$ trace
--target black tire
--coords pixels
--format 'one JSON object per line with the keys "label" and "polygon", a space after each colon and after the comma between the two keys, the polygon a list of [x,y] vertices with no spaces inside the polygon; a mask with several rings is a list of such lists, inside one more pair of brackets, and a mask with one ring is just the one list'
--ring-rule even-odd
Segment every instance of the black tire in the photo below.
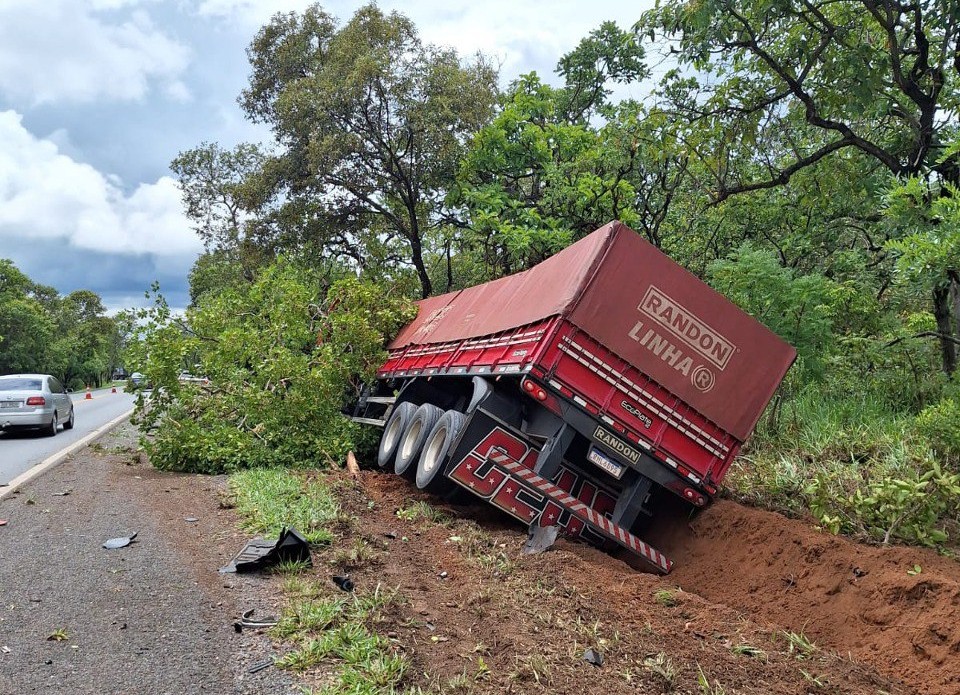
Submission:
{"label": "black tire", "polygon": [[443,413],[441,409],[431,404],[423,404],[416,411],[410,421],[404,433],[396,453],[394,469],[397,474],[414,481],[417,468],[416,464],[429,434]]}
{"label": "black tire", "polygon": [[43,430],[46,436],[52,437],[57,434],[58,426],[58,417],[55,409],[52,417],[51,424]]}
{"label": "black tire", "polygon": [[403,402],[394,407],[384,427],[384,431],[379,444],[377,461],[379,468],[392,470],[397,450],[409,423],[417,409],[417,405],[407,402]]}
{"label": "black tire", "polygon": [[418,461],[415,482],[418,488],[437,494],[446,494],[454,484],[443,475],[453,446],[466,420],[466,415],[454,410],[448,410],[443,414],[429,433]]}
{"label": "black tire", "polygon": [[73,429],[75,421],[75,414],[72,406],[70,412],[68,419],[63,423],[63,427],[64,431]]}

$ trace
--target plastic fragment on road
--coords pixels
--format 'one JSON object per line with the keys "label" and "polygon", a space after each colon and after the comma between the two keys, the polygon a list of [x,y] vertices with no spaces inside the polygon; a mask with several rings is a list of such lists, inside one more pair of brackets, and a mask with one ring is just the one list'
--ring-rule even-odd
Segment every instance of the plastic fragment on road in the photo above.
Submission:
{"label": "plastic fragment on road", "polygon": [[4,519],[0,519],[0,526],[4,526],[7,525],[8,521]]}
{"label": "plastic fragment on road", "polygon": [[106,549],[117,549],[125,547],[131,544],[137,537],[138,533],[134,532],[130,536],[113,538],[103,543],[102,547]]}
{"label": "plastic fragment on road", "polygon": [[190,523],[194,523],[200,520],[196,517],[184,517],[184,521]]}
{"label": "plastic fragment on road", "polygon": [[271,540],[260,538],[255,538],[249,541],[233,559],[229,564],[219,569],[219,573],[239,573],[255,571],[276,565],[282,562],[302,562],[312,566],[312,562],[308,542],[293,528],[283,527],[277,539]]}

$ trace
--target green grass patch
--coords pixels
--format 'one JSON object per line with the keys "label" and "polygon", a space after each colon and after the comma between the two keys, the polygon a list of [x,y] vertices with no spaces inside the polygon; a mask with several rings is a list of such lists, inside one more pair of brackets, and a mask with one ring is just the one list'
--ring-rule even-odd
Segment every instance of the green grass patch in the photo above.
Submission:
{"label": "green grass patch", "polygon": [[282,527],[295,527],[310,543],[329,543],[333,537],[329,527],[338,518],[339,508],[335,498],[321,478],[308,478],[299,473],[284,469],[249,469],[230,475],[230,486],[236,501],[236,508],[242,516],[244,529],[269,536],[277,536]]}
{"label": "green grass patch", "polygon": [[812,513],[825,530],[883,542],[898,541],[941,548],[957,544],[957,521],[960,516],[960,475],[943,467],[926,439],[917,435],[913,415],[895,412],[883,404],[868,400],[857,401],[808,389],[785,404],[777,427],[762,426],[729,473],[726,483],[736,497],[755,505],[797,515]]}
{"label": "green grass patch", "polygon": [[293,642],[296,647],[276,662],[278,667],[301,671],[326,663],[337,664],[334,680],[314,694],[347,693],[357,695],[387,695],[397,692],[409,665],[405,656],[393,652],[389,641],[376,633],[375,628],[382,619],[381,610],[399,600],[396,592],[383,591],[379,585],[373,593],[341,597],[323,597],[318,591],[309,591],[301,586],[295,599],[287,606],[273,631],[276,636]]}

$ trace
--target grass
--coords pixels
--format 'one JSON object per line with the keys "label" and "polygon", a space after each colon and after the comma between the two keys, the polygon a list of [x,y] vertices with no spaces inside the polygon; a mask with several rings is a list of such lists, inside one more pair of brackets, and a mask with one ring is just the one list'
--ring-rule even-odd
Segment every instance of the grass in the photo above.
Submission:
{"label": "grass", "polygon": [[441,524],[445,524],[451,521],[451,517],[446,513],[423,500],[413,502],[407,506],[401,508],[397,510],[396,515],[399,519],[412,522],[423,520]]}
{"label": "grass", "polygon": [[659,652],[658,654],[645,658],[643,664],[658,680],[662,688],[663,692],[671,692],[675,687],[678,675],[678,670],[670,658],[663,652]]}
{"label": "grass", "polygon": [[784,630],[783,635],[788,645],[788,652],[793,655],[798,659],[805,659],[810,657],[813,653],[817,651],[817,647],[804,635],[802,631],[798,633]]}
{"label": "grass", "polygon": [[321,479],[309,479],[297,473],[282,469],[249,469],[230,475],[230,486],[235,498],[236,508],[244,518],[243,527],[248,531],[275,536],[279,534],[282,527],[294,527],[311,543],[329,543],[333,537],[329,526],[338,519],[339,509],[335,498]]}
{"label": "grass", "polygon": [[272,629],[275,636],[294,643],[294,648],[275,662],[279,668],[303,671],[327,662],[336,664],[333,680],[315,694],[348,693],[358,695],[387,695],[397,691],[409,666],[407,658],[392,651],[390,642],[376,633],[375,628],[382,618],[380,611],[399,600],[397,591],[385,591],[379,586],[371,593],[349,597],[323,597],[320,587],[312,589],[302,582],[287,585],[297,590],[297,596],[285,609],[277,625]]}
{"label": "grass", "polygon": [[[775,428],[766,423],[759,428],[724,482],[739,500],[792,515],[802,516],[812,512],[824,530],[886,543],[892,540],[944,548],[949,531],[960,531],[955,522],[960,508],[947,477],[941,474],[927,441],[916,433],[913,416],[865,398],[858,400],[809,389],[792,398],[785,407]],[[906,497],[899,490],[912,484],[916,490]],[[936,478],[926,486],[919,484],[924,474]]]}
{"label": "grass", "polygon": [[654,601],[660,605],[666,607],[674,607],[680,604],[677,595],[678,591],[670,589],[660,589],[653,593]]}

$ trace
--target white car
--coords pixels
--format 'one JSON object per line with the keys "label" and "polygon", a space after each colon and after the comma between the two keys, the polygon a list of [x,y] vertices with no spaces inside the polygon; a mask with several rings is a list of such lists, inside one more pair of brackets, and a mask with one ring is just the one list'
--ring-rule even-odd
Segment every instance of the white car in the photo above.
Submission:
{"label": "white car", "polygon": [[75,419],[73,402],[66,390],[54,376],[43,374],[14,374],[0,376],[0,430],[37,429],[49,436],[55,436],[61,422],[65,430],[73,429]]}

